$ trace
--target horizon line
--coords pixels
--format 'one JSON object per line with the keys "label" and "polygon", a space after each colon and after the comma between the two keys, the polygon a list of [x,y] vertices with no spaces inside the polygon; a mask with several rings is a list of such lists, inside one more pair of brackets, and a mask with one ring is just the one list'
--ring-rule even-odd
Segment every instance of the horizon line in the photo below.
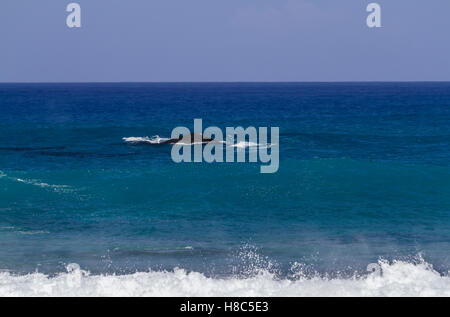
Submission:
{"label": "horizon line", "polygon": [[67,81],[11,81],[12,82],[4,81],[0,81],[0,84],[197,84],[231,84],[248,83],[250,84],[255,83],[260,84],[269,83],[317,83],[450,83],[450,79],[448,80],[377,80],[343,81],[345,80],[339,81],[71,81],[73,82]]}

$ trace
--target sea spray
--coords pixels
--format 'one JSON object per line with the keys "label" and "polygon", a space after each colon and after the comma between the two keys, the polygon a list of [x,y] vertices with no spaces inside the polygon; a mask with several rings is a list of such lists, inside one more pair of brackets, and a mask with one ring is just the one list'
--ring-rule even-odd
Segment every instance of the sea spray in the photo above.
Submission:
{"label": "sea spray", "polygon": [[156,271],[142,272],[126,275],[91,275],[75,264],[70,264],[67,268],[68,272],[52,276],[36,273],[25,275],[15,275],[8,272],[0,273],[0,296],[154,296],[191,296],[195,297],[214,296],[254,296],[258,297],[275,296],[400,296],[450,296],[450,277],[441,275],[437,272],[427,263],[414,263],[399,261],[391,262],[379,261],[383,271],[383,275],[371,274],[364,276],[355,276],[347,279],[341,278],[330,279],[317,274],[310,277],[303,277],[296,279],[278,279],[271,273],[267,271],[262,271],[251,277],[245,278],[232,276],[228,278],[216,278],[206,277],[203,273],[191,272],[178,268],[171,271]]}

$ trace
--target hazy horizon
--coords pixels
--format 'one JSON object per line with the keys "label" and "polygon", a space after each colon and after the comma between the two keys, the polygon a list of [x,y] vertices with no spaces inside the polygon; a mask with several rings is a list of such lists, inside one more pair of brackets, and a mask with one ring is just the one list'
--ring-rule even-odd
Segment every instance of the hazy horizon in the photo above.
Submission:
{"label": "hazy horizon", "polygon": [[352,81],[348,81],[342,80],[344,81],[73,81],[71,82],[67,81],[54,82],[48,81],[12,82],[4,82],[0,81],[0,85],[3,84],[7,85],[8,84],[241,84],[290,84],[341,84],[364,83],[368,84],[385,83],[403,83],[407,84],[422,83],[450,83],[450,80],[429,80],[403,81],[399,80],[385,81],[372,81],[368,80]]}

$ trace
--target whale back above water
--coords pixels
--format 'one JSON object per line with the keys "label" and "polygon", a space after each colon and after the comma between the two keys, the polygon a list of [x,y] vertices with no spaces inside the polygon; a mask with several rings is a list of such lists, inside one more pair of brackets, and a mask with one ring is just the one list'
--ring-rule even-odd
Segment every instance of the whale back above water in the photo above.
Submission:
{"label": "whale back above water", "polygon": [[178,144],[176,143],[185,144],[197,144],[201,143],[203,144],[211,142],[215,142],[216,140],[212,138],[206,137],[199,133],[190,133],[188,134],[179,136],[178,138],[162,138],[157,135],[151,138],[147,137],[124,137],[123,139],[126,143],[134,145],[151,145],[172,144]]}
{"label": "whale back above water", "polygon": [[214,139],[205,137],[202,134],[198,133],[191,133],[187,135],[183,135],[178,138],[173,138],[163,142],[160,143],[163,144],[175,144],[180,142],[181,143],[186,143],[186,142],[191,144],[200,142],[203,143],[208,143],[214,141]]}

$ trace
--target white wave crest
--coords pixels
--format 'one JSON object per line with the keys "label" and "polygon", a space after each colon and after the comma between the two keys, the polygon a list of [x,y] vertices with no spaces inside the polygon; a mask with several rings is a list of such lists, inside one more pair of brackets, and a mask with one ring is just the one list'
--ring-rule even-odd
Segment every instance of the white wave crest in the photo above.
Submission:
{"label": "white wave crest", "polygon": [[72,192],[72,188],[70,186],[66,185],[54,185],[50,184],[34,179],[26,179],[11,177],[1,171],[0,172],[0,178],[4,178],[10,181],[17,182],[25,184],[53,190],[53,191],[62,192]]}
{"label": "white wave crest", "polygon": [[8,272],[0,273],[0,296],[162,296],[193,296],[197,297],[210,296],[254,296],[258,297],[267,296],[423,296],[450,296],[450,276],[442,276],[425,262],[417,264],[398,261],[390,264],[386,262],[379,263],[382,269],[382,275],[376,273],[366,276],[347,279],[331,279],[324,277],[316,276],[308,278],[304,277],[294,280],[280,280],[266,270],[250,278],[210,278],[200,273],[193,272],[189,273],[182,269],[176,269],[172,272],[158,271],[145,272],[128,275],[91,275],[87,272],[80,269],[78,265],[72,264],[67,267],[68,272],[52,277],[39,273],[35,273],[28,275],[16,276]]}
{"label": "white wave crest", "polygon": [[23,179],[17,178],[16,181],[22,183],[29,185],[37,186],[43,188],[51,189],[57,191],[70,191],[70,186],[66,185],[53,185],[42,182],[37,180],[33,180]]}
{"label": "white wave crest", "polygon": [[21,230],[16,232],[20,233],[18,234],[27,235],[37,235],[46,234],[50,234],[50,232],[48,231],[39,230],[35,231],[29,231]]}

